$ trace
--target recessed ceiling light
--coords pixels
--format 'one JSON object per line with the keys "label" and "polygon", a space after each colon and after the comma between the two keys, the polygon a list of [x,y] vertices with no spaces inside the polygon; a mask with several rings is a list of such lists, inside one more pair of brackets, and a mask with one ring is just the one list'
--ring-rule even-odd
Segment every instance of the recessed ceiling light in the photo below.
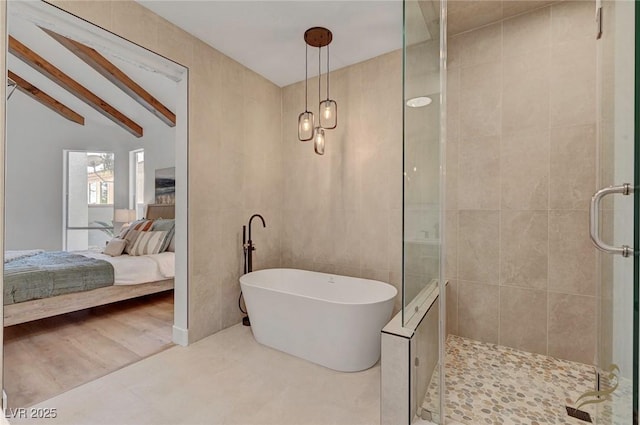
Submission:
{"label": "recessed ceiling light", "polygon": [[432,99],[429,97],[425,96],[421,96],[419,97],[412,98],[406,101],[407,106],[415,108],[420,107],[426,106],[432,103]]}

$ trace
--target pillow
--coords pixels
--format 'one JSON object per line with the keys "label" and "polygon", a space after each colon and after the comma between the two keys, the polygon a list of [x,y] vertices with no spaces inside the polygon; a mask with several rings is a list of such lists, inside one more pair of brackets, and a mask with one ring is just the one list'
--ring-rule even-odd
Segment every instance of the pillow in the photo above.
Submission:
{"label": "pillow", "polygon": [[124,239],[126,235],[130,228],[131,224],[132,223],[126,223],[121,227],[118,236],[117,234],[117,238],[122,239]]}
{"label": "pillow", "polygon": [[169,245],[167,249],[167,252],[175,252],[175,232],[171,238]]}
{"label": "pillow", "polygon": [[165,243],[168,232],[166,231],[149,231],[145,232],[140,232],[128,254],[135,256],[157,254],[161,252],[160,249]]}
{"label": "pillow", "polygon": [[116,237],[109,241],[107,245],[103,251],[103,253],[113,257],[122,255],[123,252],[127,244],[126,240]]}
{"label": "pillow", "polygon": [[132,249],[135,242],[141,232],[137,230],[130,229],[125,236],[126,246],[124,250],[125,253],[130,254],[131,250]]}
{"label": "pillow", "polygon": [[167,231],[167,236],[163,245],[160,250],[160,252],[166,251],[169,247],[175,233],[175,219],[156,219],[153,223],[151,230],[156,231]]}
{"label": "pillow", "polygon": [[134,221],[129,227],[130,230],[145,231],[149,231],[151,228],[153,224],[153,220],[141,219],[140,220]]}

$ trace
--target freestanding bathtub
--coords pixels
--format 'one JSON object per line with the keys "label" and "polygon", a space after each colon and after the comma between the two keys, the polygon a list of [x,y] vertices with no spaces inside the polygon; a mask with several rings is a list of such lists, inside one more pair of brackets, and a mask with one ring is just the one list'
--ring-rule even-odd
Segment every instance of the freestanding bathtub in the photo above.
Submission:
{"label": "freestanding bathtub", "polygon": [[338,371],[353,372],[369,368],[377,362],[380,356],[381,330],[390,319],[397,291],[395,287],[383,282],[294,269],[265,269],[241,276],[240,282],[255,338],[259,343]]}

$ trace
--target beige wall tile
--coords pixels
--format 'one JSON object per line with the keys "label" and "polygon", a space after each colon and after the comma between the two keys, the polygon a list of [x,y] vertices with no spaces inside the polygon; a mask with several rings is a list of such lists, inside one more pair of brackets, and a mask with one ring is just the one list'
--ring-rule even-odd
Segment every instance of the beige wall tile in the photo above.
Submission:
{"label": "beige wall tile", "polygon": [[458,274],[457,266],[458,262],[458,251],[457,247],[458,241],[458,213],[455,211],[447,211],[445,214],[445,241],[444,239],[445,247],[445,279],[456,279]]}
{"label": "beige wall tile", "polygon": [[547,52],[550,45],[551,37],[551,10],[548,6],[520,16],[505,20],[503,26],[503,42],[504,56],[519,56],[533,50],[545,49]]}
{"label": "beige wall tile", "polygon": [[492,136],[500,134],[501,125],[502,98],[501,93],[501,61],[461,68],[461,88],[460,111],[460,139],[470,139],[485,136]]}
{"label": "beige wall tile", "polygon": [[548,209],[549,185],[549,132],[545,129],[508,134],[502,137],[501,146],[501,206],[503,210],[544,210]]}
{"label": "beige wall tile", "polygon": [[551,130],[550,173],[550,209],[582,209],[586,210],[589,206],[590,199],[596,189],[596,130],[595,125],[587,125],[563,128],[555,128]]}
{"label": "beige wall tile", "polygon": [[550,211],[549,220],[549,290],[578,295],[595,295],[596,277],[596,252],[589,238],[588,211]]}
{"label": "beige wall tile", "polygon": [[501,255],[500,262],[500,280],[502,285],[511,285],[546,290],[547,286],[548,252],[548,219],[546,211],[502,211],[500,234],[501,239],[500,250]]}
{"label": "beige wall tile", "polygon": [[[552,351],[546,344],[546,301],[551,292],[590,296],[595,294],[595,252],[586,234],[588,201],[595,190],[596,141],[595,122],[596,43],[593,39],[593,2],[559,2],[531,11],[532,2],[510,1],[502,3],[502,17],[518,16],[452,37],[448,90],[452,98],[447,125],[450,146],[458,144],[457,157],[448,158],[447,171],[456,175],[447,175],[447,195],[455,193],[457,203],[447,202],[447,208],[458,212],[458,225],[448,223],[448,234],[457,233],[457,245],[446,250],[446,276],[453,276],[457,269],[459,301],[456,320],[460,335],[492,336],[486,320],[475,325],[465,310],[463,290],[475,282],[500,285],[500,343],[545,354]],[[449,2],[452,9],[469,8],[472,2]],[[586,306],[583,313],[595,317],[594,306]],[[456,13],[449,13],[449,19],[455,28]],[[525,318],[519,316],[519,306],[524,304]],[[457,266],[450,264],[457,253]],[[495,156],[498,143],[499,159]],[[502,24],[502,36],[497,33]]]}
{"label": "beige wall tile", "polygon": [[502,53],[502,23],[487,26],[469,33],[463,34],[458,37],[459,42],[460,62],[462,67],[468,67],[488,63],[495,63],[500,61]]}
{"label": "beige wall tile", "polygon": [[502,88],[503,92],[502,127],[503,134],[518,132],[535,128],[547,128],[549,124],[549,48],[528,51],[523,55],[512,56],[504,59]]}
{"label": "beige wall tile", "polygon": [[548,355],[555,357],[594,365],[595,357],[596,331],[596,306],[594,297],[581,296],[561,294],[549,292],[549,316]]}
{"label": "beige wall tile", "polygon": [[476,28],[502,19],[502,1],[493,0],[471,1],[461,1],[459,0],[448,3],[448,18],[450,23],[448,27],[449,34],[456,34],[471,28]]}
{"label": "beige wall tile", "polygon": [[500,139],[496,137],[475,137],[461,140],[459,144],[458,175],[458,206],[459,210],[476,209],[499,209],[500,203]]}
{"label": "beige wall tile", "polygon": [[510,287],[500,287],[500,344],[529,352],[547,354],[547,290],[534,290]]}
{"label": "beige wall tile", "polygon": [[447,68],[451,70],[455,68],[460,68],[460,51],[461,45],[459,36],[455,36],[447,38]]}
{"label": "beige wall tile", "polygon": [[458,335],[458,285],[457,281],[453,280],[449,280],[447,288],[446,299],[446,318],[447,322],[446,324],[447,334],[451,334]]}
{"label": "beige wall tile", "polygon": [[464,280],[497,284],[499,276],[499,211],[460,211],[458,219],[459,226],[458,235],[458,274],[459,280]]}
{"label": "beige wall tile", "polygon": [[458,148],[459,142],[452,139],[447,139],[446,154],[446,166],[444,179],[445,181],[445,206],[446,210],[453,211],[458,209],[458,199],[459,155]]}
{"label": "beige wall tile", "polygon": [[499,311],[499,286],[458,281],[458,335],[480,341],[492,343],[498,343]]}
{"label": "beige wall tile", "polygon": [[550,71],[550,110],[552,127],[591,124],[595,122],[596,112],[596,38],[585,38],[552,45]]}
{"label": "beige wall tile", "polygon": [[507,18],[531,11],[537,8],[540,8],[544,6],[555,2],[555,0],[503,0],[503,16]]}
{"label": "beige wall tile", "polygon": [[[401,102],[390,109],[380,110],[376,102],[381,93],[371,87],[384,87],[382,96],[388,98],[399,96],[402,91],[401,82],[402,56],[399,51],[388,54],[332,73],[332,96],[337,100],[339,113],[338,128],[327,132],[327,152],[322,158],[314,154],[312,144],[298,142],[296,133],[297,117],[304,106],[304,82],[282,88],[282,186],[283,212],[282,264],[302,268],[306,267],[359,277],[367,276],[386,281],[402,273],[402,210],[397,206],[401,204],[402,147]],[[309,104],[316,104],[311,90]],[[416,155],[424,155],[425,151],[416,151]],[[400,293],[397,298],[397,308],[401,299]]]}
{"label": "beige wall tile", "polygon": [[551,7],[552,25],[552,36],[554,42],[559,43],[571,40],[589,37],[594,37],[595,33],[594,23],[595,15],[595,1],[591,0],[584,0],[580,1],[567,1],[557,2]]}

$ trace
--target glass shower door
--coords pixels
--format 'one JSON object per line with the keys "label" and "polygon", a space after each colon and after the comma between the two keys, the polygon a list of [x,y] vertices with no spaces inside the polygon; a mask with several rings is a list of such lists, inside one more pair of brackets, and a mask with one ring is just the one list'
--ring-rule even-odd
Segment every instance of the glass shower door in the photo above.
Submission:
{"label": "glass shower door", "polygon": [[639,184],[636,166],[638,159],[637,137],[638,113],[634,93],[636,73],[635,45],[636,33],[635,2],[602,1],[597,13],[602,23],[601,37],[598,43],[597,83],[598,93],[599,153],[598,157],[599,175],[598,190],[592,199],[590,222],[591,238],[599,249],[598,322],[598,346],[596,364],[596,383],[593,391],[585,393],[576,402],[577,407],[595,414],[594,424],[637,424],[638,396],[638,227]]}

